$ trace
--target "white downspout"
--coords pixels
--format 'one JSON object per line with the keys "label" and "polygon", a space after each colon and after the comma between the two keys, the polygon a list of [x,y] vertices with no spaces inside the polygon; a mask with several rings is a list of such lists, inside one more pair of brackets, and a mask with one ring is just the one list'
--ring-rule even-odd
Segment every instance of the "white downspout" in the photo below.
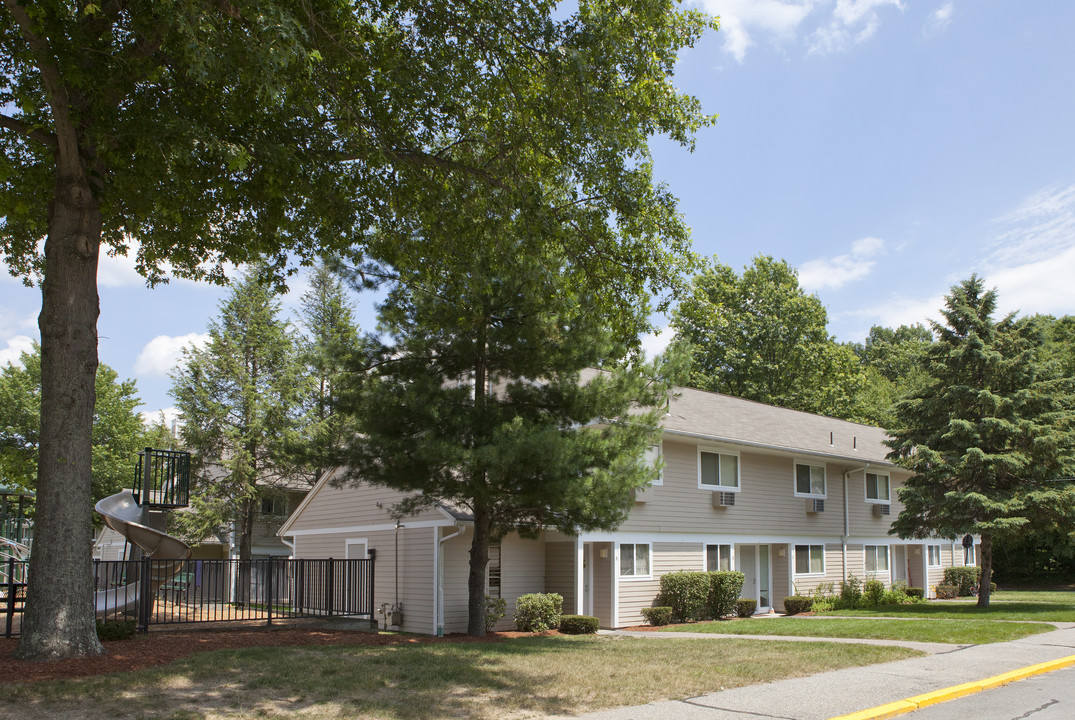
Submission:
{"label": "white downspout", "polygon": [[860,468],[849,470],[843,474],[844,525],[844,532],[841,539],[842,551],[842,566],[843,582],[846,583],[848,575],[847,570],[847,544],[849,539],[850,531],[849,503],[848,490],[848,477],[851,473],[855,473],[867,470],[870,466],[869,462]]}
{"label": "white downspout", "polygon": [[280,542],[290,549],[290,559],[294,559],[295,555],[295,545],[293,541],[284,540],[284,536],[280,536]]}
{"label": "white downspout", "polygon": [[434,610],[434,624],[437,636],[442,637],[444,633],[443,618],[444,614],[443,605],[443,544],[447,541],[462,535],[465,531],[466,525],[456,524],[457,530],[452,534],[439,538],[434,559],[436,583],[436,600]]}

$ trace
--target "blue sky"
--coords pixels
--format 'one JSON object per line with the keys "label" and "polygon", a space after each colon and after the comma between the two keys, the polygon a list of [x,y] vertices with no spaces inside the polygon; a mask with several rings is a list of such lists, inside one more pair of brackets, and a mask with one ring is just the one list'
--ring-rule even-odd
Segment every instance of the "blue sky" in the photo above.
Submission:
{"label": "blue sky", "polygon": [[[1069,38],[1075,23],[1075,4],[1054,0],[1011,2],[987,0],[700,0],[691,4],[721,16],[722,28],[682,55],[675,80],[679,88],[699,96],[707,112],[720,114],[717,124],[699,133],[694,154],[664,140],[653,141],[655,173],[679,197],[698,252],[740,269],[760,253],[782,258],[799,268],[801,285],[818,295],[829,310],[831,332],[841,341],[861,341],[873,324],[892,326],[935,318],[948,287],[976,271],[999,290],[1003,311],[1075,313],[1075,45]],[[99,324],[101,360],[137,383],[147,413],[170,407],[168,372],[184,343],[201,339],[225,291],[180,280],[149,291],[124,259],[103,259],[99,279],[102,309]],[[4,274],[0,279],[0,364],[14,359],[36,339],[40,294]],[[373,299],[357,298],[357,315],[364,328],[373,328]],[[301,280],[284,302],[292,309],[303,289]],[[657,348],[669,339],[667,331],[647,344]]]}

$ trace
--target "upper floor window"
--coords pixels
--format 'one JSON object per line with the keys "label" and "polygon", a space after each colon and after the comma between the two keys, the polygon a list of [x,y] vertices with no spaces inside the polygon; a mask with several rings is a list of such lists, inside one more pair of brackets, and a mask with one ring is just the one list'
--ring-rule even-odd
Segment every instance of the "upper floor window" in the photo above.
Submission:
{"label": "upper floor window", "polygon": [[720,545],[712,545],[706,544],[706,569],[709,571],[728,571],[732,569],[732,562],[731,545],[724,544]]}
{"label": "upper floor window", "polygon": [[889,563],[888,546],[880,545],[865,545],[865,569],[867,573],[887,573],[889,570]]}
{"label": "upper floor window", "polygon": [[620,545],[620,577],[650,577],[650,545],[641,543],[635,544],[626,543]]}
{"label": "upper floor window", "polygon": [[826,498],[826,471],[824,465],[813,465],[805,463],[795,463],[795,496]]}
{"label": "upper floor window", "polygon": [[647,448],[644,455],[644,462],[647,467],[658,467],[658,472],[652,483],[653,487],[663,485],[663,463],[662,450],[660,445],[652,445]]}
{"label": "upper floor window", "polygon": [[941,567],[941,545],[927,545],[927,551],[928,555],[927,560],[927,567]]}
{"label": "upper floor window", "polygon": [[890,478],[888,474],[873,473],[867,472],[865,475],[865,496],[867,501],[886,503],[890,502]]}
{"label": "upper floor window", "polygon": [[824,563],[824,545],[795,545],[795,566],[794,571],[796,575],[810,574],[824,574],[825,570]]}
{"label": "upper floor window", "polygon": [[287,498],[278,496],[269,496],[261,498],[261,515],[279,516],[287,514]]}
{"label": "upper floor window", "polygon": [[731,453],[716,452],[699,449],[699,487],[705,489],[721,490],[734,492],[740,490],[739,465],[739,455]]}
{"label": "upper floor window", "polygon": [[975,547],[972,545],[968,547],[964,547],[964,565],[968,566],[972,566],[976,564]]}

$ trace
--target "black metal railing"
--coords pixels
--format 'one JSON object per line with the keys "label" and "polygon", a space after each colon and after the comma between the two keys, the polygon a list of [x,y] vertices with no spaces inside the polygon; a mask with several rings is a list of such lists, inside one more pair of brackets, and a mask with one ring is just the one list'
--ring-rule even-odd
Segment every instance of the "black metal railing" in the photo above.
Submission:
{"label": "black metal railing", "polygon": [[169,508],[185,507],[189,505],[190,472],[191,456],[189,452],[145,448],[139,455],[139,460],[136,466],[133,493],[139,505],[160,509]]}
{"label": "black metal railing", "polygon": [[[279,619],[304,617],[345,616],[373,619],[373,560],[297,559],[275,558],[246,561],[232,560],[152,560],[144,558],[136,561],[94,561],[94,590],[97,618],[105,622],[134,619],[139,629],[145,631],[152,625],[239,621],[260,621],[270,624]],[[25,584],[10,581],[2,589],[5,636],[18,635],[25,603]],[[15,578],[20,561],[7,561],[9,577]]]}

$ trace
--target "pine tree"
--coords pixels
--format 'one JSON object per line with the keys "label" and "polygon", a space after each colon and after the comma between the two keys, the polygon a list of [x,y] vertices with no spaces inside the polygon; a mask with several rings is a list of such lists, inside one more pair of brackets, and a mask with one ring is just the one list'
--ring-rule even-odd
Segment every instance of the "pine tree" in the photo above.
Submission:
{"label": "pine tree", "polygon": [[1071,378],[1061,375],[1056,364],[1041,359],[1046,340],[1040,324],[1033,319],[1017,320],[1011,315],[996,323],[993,318],[997,302],[995,290],[985,290],[981,279],[975,276],[953,287],[942,312],[946,324],[931,323],[937,340],[926,350],[923,368],[928,380],[896,404],[890,457],[914,473],[898,493],[905,508],[893,524],[893,532],[903,537],[981,535],[981,572],[978,606],[988,608],[992,575],[993,539],[1020,534],[1036,524],[1075,516],[1075,488],[1062,478],[1069,478],[1075,456],[1075,392]]}
{"label": "pine tree", "polygon": [[[202,349],[185,348],[181,367],[173,376],[172,394],[183,416],[182,444],[193,453],[191,505],[195,512],[180,514],[184,535],[195,541],[223,532],[233,522],[239,539],[239,561],[251,560],[252,530],[264,496],[288,481],[291,468],[282,447],[284,437],[294,426],[300,375],[286,323],[279,318],[280,305],[263,279],[261,265],[253,265],[221,305],[219,318],[209,323],[210,342]],[[249,585],[241,572],[236,582],[236,599],[244,600]]]}
{"label": "pine tree", "polygon": [[[362,431],[351,447],[352,479],[396,488],[412,495],[394,509],[399,517],[440,502],[469,510],[474,521],[469,570],[469,635],[485,634],[485,582],[490,542],[512,531],[531,535],[547,527],[569,532],[614,527],[625,519],[634,490],[653,480],[654,470],[640,461],[646,448],[659,438],[659,416],[669,387],[645,371],[612,366],[626,351],[605,328],[605,319],[576,287],[564,265],[522,243],[486,236],[479,256],[405,268],[381,310],[381,324],[393,340],[372,350],[366,382],[350,394],[350,407]],[[583,370],[602,365],[611,369],[582,382]]]}

